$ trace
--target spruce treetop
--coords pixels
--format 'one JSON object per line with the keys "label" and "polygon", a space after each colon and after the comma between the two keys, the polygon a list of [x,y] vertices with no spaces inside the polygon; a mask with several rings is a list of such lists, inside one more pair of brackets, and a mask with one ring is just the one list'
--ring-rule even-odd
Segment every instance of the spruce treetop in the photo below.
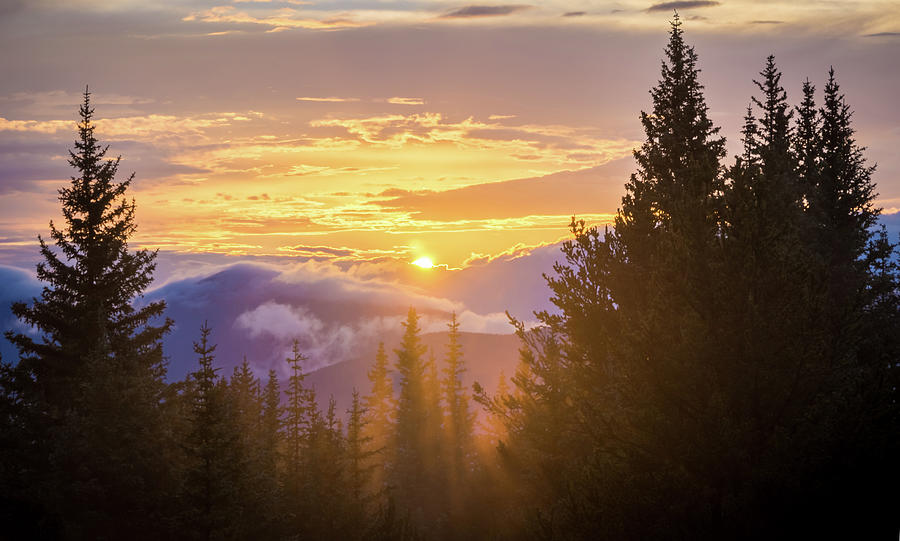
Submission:
{"label": "spruce treetop", "polygon": [[30,304],[14,303],[12,312],[24,323],[41,330],[40,342],[25,334],[8,332],[7,337],[19,348],[24,370],[42,374],[45,389],[66,396],[73,390],[72,384],[61,384],[64,379],[85,377],[83,370],[88,358],[100,362],[115,361],[125,372],[140,378],[161,379],[165,368],[160,339],[171,329],[172,321],[167,319],[159,326],[150,325],[151,320],[162,315],[166,304],[161,300],[137,308],[132,304],[152,282],[156,252],[147,250],[129,251],[128,241],[135,231],[135,202],[125,196],[135,174],[120,182],[115,181],[121,158],[106,159],[108,147],[100,145],[96,137],[89,92],[86,88],[79,111],[78,136],[68,162],[75,170],[69,185],[58,190],[65,224],[61,228],[50,222],[51,245],[38,236],[42,261],[37,264],[37,277],[45,284],[40,297]]}

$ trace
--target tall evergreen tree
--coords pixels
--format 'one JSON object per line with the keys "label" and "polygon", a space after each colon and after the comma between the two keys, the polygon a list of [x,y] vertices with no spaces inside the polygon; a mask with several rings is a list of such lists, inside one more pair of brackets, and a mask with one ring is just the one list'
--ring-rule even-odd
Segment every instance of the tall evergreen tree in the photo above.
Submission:
{"label": "tall evergreen tree", "polygon": [[325,481],[326,497],[321,499],[326,508],[331,508],[332,517],[324,532],[326,536],[333,532],[343,538],[349,538],[360,534],[360,524],[356,522],[356,516],[353,509],[353,501],[350,496],[351,488],[347,445],[347,441],[344,431],[344,424],[338,412],[335,398],[331,394],[325,416],[325,426],[322,459]]}
{"label": "tall evergreen tree", "polygon": [[151,283],[156,253],[145,250],[129,251],[128,241],[135,231],[135,203],[125,195],[135,175],[117,183],[116,178],[121,158],[107,159],[107,149],[96,139],[89,93],[86,89],[79,113],[78,136],[68,162],[76,171],[69,186],[58,190],[65,227],[50,223],[52,246],[39,237],[42,260],[37,266],[37,276],[45,285],[39,298],[14,304],[11,309],[23,324],[37,328],[40,336],[8,330],[6,337],[19,349],[20,358],[6,383],[19,399],[29,436],[23,440],[35,465],[35,476],[29,480],[31,499],[49,517],[56,516],[63,535],[93,537],[141,537],[156,534],[167,521],[162,517],[163,493],[170,490],[162,446],[166,444],[162,405],[165,365],[160,342],[171,326],[171,320],[153,326],[152,321],[161,316],[166,305],[160,301],[136,307],[134,302]]}
{"label": "tall evergreen tree", "polygon": [[508,401],[510,396],[509,379],[501,368],[498,384],[492,396],[477,382],[473,386],[475,399],[479,404],[483,403],[486,415],[481,425],[482,430],[492,450],[497,449],[507,437],[507,428],[506,419],[504,415],[505,409],[503,405]]}
{"label": "tall evergreen tree", "polygon": [[442,405],[441,379],[440,379],[437,360],[432,349],[429,347],[427,360],[425,364],[425,376],[424,383],[426,410],[426,419],[425,437],[427,450],[425,454],[428,469],[432,477],[443,476],[446,465],[444,458],[444,427],[444,409]]}
{"label": "tall evergreen tree", "polygon": [[[616,528],[616,520],[600,522],[599,517],[614,510],[630,536],[650,535],[669,521],[682,520],[690,511],[672,495],[679,492],[700,494],[714,501],[718,496],[708,486],[709,456],[696,442],[709,438],[719,439],[711,421],[721,415],[715,377],[706,363],[722,353],[713,329],[721,317],[715,285],[722,272],[721,239],[724,182],[720,162],[725,153],[725,141],[709,117],[696,52],[685,40],[677,14],[672,24],[659,81],[651,91],[652,111],[640,113],[646,140],[634,154],[639,168],[628,184],[613,229],[601,240],[598,231],[575,228],[576,240],[564,249],[567,261],[549,283],[564,317],[561,327],[551,314],[543,318],[551,327],[543,348],[557,356],[555,342],[560,339],[560,362],[547,355],[546,372],[574,406],[567,416],[574,417],[576,436],[567,446],[581,451],[587,463],[571,481],[581,488],[579,501],[565,504],[562,511],[579,527]],[[597,486],[615,486],[619,483],[631,486],[618,503],[592,494]],[[649,508],[666,509],[647,520],[636,519]],[[545,393],[551,405],[557,400],[552,385]],[[692,505],[707,505],[697,499]]]}
{"label": "tall evergreen tree", "polygon": [[383,343],[379,343],[374,363],[367,374],[371,387],[370,393],[364,399],[366,415],[365,433],[371,440],[372,447],[380,456],[379,466],[372,477],[376,492],[382,493],[388,480],[385,469],[392,461],[390,453],[393,448],[395,404],[393,394],[393,384],[389,362]]}
{"label": "tall evergreen tree", "polygon": [[795,108],[796,118],[795,135],[792,142],[794,155],[796,156],[798,168],[798,179],[803,191],[804,207],[808,208],[812,197],[814,197],[813,191],[819,184],[819,170],[821,157],[820,148],[820,134],[821,118],[818,113],[815,100],[815,87],[807,78],[802,85],[803,98],[800,105]]}
{"label": "tall evergreen tree", "polygon": [[404,325],[404,332],[399,348],[394,350],[397,357],[395,368],[399,378],[399,393],[396,410],[396,423],[392,471],[394,479],[402,503],[408,506],[419,524],[424,522],[423,507],[426,503],[427,493],[428,428],[429,412],[426,384],[426,365],[424,357],[427,348],[421,341],[418,314],[411,307]]}
{"label": "tall evergreen tree", "polygon": [[246,356],[243,356],[242,363],[234,367],[229,384],[230,399],[233,401],[236,415],[241,429],[242,439],[248,440],[253,438],[260,422],[262,410],[260,383],[253,373]]}
{"label": "tall evergreen tree", "polygon": [[[858,323],[848,319],[851,315],[840,310],[839,306],[852,306],[857,309],[862,299],[860,295],[868,272],[863,258],[871,237],[871,230],[880,212],[874,205],[875,187],[871,178],[876,168],[866,164],[863,154],[864,149],[856,143],[851,111],[831,69],[824,90],[823,105],[819,113],[821,124],[818,138],[820,157],[817,183],[811,193],[809,208],[819,232],[816,245],[827,267],[826,286],[828,290],[830,310],[828,330],[838,336],[842,328]],[[843,352],[835,351],[839,357]]]}
{"label": "tall evergreen tree", "polygon": [[[811,393],[821,382],[813,377],[815,364],[821,355],[816,275],[821,269],[809,246],[811,223],[805,209],[807,187],[797,145],[802,130],[795,132],[791,125],[792,112],[773,56],[769,56],[756,84],[761,96],[752,98],[760,117],[743,128],[744,139],[754,141],[729,171],[727,224],[725,228],[726,270],[719,293],[722,318],[718,337],[726,345],[723,357],[729,360],[718,373],[724,412],[721,422],[733,443],[721,454],[722,477],[714,481],[720,492],[722,502],[731,501],[748,512],[741,514],[719,502],[719,514],[734,514],[729,521],[740,530],[764,527],[762,518],[780,505],[765,493],[788,478],[789,464],[803,457],[791,453],[804,447],[797,441],[789,441],[808,420]],[[803,164],[813,158],[814,151],[807,149]],[[809,127],[814,119],[799,119]],[[739,520],[751,520],[754,524],[738,524]]]}
{"label": "tall evergreen tree", "polygon": [[448,325],[448,335],[447,352],[441,385],[441,389],[446,410],[444,417],[446,438],[445,453],[447,457],[448,476],[452,486],[461,484],[472,466],[473,454],[473,435],[474,415],[469,406],[469,399],[462,382],[462,376],[466,370],[462,349],[459,339],[459,323],[454,312]]}
{"label": "tall evergreen tree", "polygon": [[[885,358],[897,358],[899,352],[887,336],[897,335],[894,316],[897,312],[897,285],[885,287],[891,273],[887,260],[897,257],[895,249],[883,233],[872,234],[880,209],[873,204],[876,194],[872,176],[876,168],[865,163],[864,149],[856,141],[851,111],[831,68],[824,90],[823,103],[819,111],[817,181],[810,189],[808,210],[815,227],[811,243],[823,266],[819,280],[823,296],[820,325],[823,337],[819,364],[813,376],[821,383],[816,393],[815,410],[818,430],[807,436],[826,459],[803,462],[805,478],[820,484],[806,509],[807,516],[814,516],[817,508],[854,517],[854,522],[865,524],[872,537],[886,535],[890,527],[879,518],[893,499],[878,495],[889,493],[887,487],[898,479],[900,468],[888,456],[897,451],[900,439],[893,436],[899,413],[892,385],[896,385],[896,371],[886,370]],[[855,534],[851,524],[840,524],[845,535]],[[842,494],[858,494],[857,498],[846,498]]]}
{"label": "tall evergreen tree", "polygon": [[188,395],[191,405],[191,423],[186,445],[189,463],[185,484],[186,498],[186,518],[184,525],[194,538],[206,540],[241,535],[239,520],[245,502],[241,500],[241,486],[246,465],[240,445],[240,438],[235,413],[229,400],[227,384],[217,373],[218,369],[214,367],[216,345],[209,342],[210,329],[205,322],[201,328],[200,342],[194,342],[194,353],[198,355],[198,369],[190,374]]}
{"label": "tall evergreen tree", "polygon": [[271,476],[267,471],[267,466],[271,460],[271,450],[266,448],[268,442],[268,434],[263,424],[265,406],[259,380],[253,373],[245,355],[241,364],[235,367],[228,385],[227,399],[229,403],[237,436],[240,457],[243,461],[236,487],[238,500],[242,507],[240,516],[236,518],[236,536],[243,537],[262,532],[270,526],[268,510],[276,496]]}
{"label": "tall evergreen tree", "polygon": [[372,491],[372,477],[376,469],[375,459],[378,454],[376,449],[372,447],[372,437],[367,435],[366,426],[368,422],[366,412],[360,399],[359,392],[354,388],[352,395],[351,407],[347,411],[346,459],[347,463],[347,470],[349,510],[349,521],[356,526],[352,530],[362,531],[376,495]]}
{"label": "tall evergreen tree", "polygon": [[[721,229],[724,181],[721,169],[725,141],[709,117],[695,50],[686,44],[678,15],[672,23],[659,83],[650,91],[653,111],[640,113],[646,140],[634,154],[639,168],[628,184],[613,229],[601,240],[598,231],[575,226],[576,240],[564,249],[568,263],[558,267],[558,276],[548,282],[566,319],[562,329],[550,314],[543,318],[563,340],[563,364],[584,372],[584,376],[570,375],[577,411],[571,413],[591,425],[588,453],[617,439],[627,441],[624,452],[602,460],[626,458],[637,477],[631,480],[635,487],[644,482],[675,490],[695,489],[708,465],[694,442],[712,432],[707,422],[716,410],[715,383],[704,363],[720,354],[720,346],[712,330],[720,316],[715,296],[717,278],[721,273]],[[637,509],[667,495],[647,490],[632,507]],[[614,413],[624,407],[629,415]],[[673,470],[671,460],[680,465]]]}
{"label": "tall evergreen tree", "polygon": [[685,43],[680,18],[675,14],[658,84],[650,92],[653,102],[652,113],[642,112],[640,117],[647,140],[634,153],[639,169],[626,186],[627,193],[622,202],[622,211],[616,218],[615,237],[621,240],[620,249],[632,249],[628,253],[639,265],[645,263],[638,248],[648,244],[639,240],[658,231],[677,230],[692,249],[700,249],[711,240],[718,228],[718,208],[721,203],[718,196],[723,186],[720,171],[720,160],[724,155],[725,139],[718,136],[719,130],[708,117],[708,109],[699,80],[698,58],[694,49]]}
{"label": "tall evergreen tree", "polygon": [[262,409],[260,422],[259,447],[259,465],[263,492],[267,495],[265,499],[267,503],[262,521],[259,530],[261,536],[277,537],[278,528],[282,520],[280,503],[283,497],[279,481],[281,477],[282,451],[283,436],[281,430],[282,421],[281,392],[276,371],[270,368],[267,381],[262,393]]}
{"label": "tall evergreen tree", "polygon": [[281,423],[281,392],[276,370],[270,368],[267,381],[262,393],[262,400],[263,404],[261,421],[264,444],[264,448],[268,450],[270,459],[267,463],[266,469],[274,476],[275,471],[277,452],[279,448]]}
{"label": "tall evergreen tree", "polygon": [[[294,340],[292,347],[292,355],[287,360],[290,370],[286,393],[287,403],[285,407],[283,424],[285,449],[285,484],[287,492],[286,496],[290,501],[299,499],[302,488],[302,463],[305,440],[310,424],[308,413],[309,390],[304,385],[305,375],[302,364],[306,361],[306,357],[300,352],[298,340]],[[289,511],[292,515],[296,511]]]}

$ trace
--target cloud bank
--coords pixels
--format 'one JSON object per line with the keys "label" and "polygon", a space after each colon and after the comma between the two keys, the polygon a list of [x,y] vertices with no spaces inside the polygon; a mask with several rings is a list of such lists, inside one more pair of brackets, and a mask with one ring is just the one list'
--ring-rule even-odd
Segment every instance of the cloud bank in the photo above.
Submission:
{"label": "cloud bank", "polygon": [[438,270],[406,274],[410,265],[398,262],[343,264],[311,260],[301,263],[247,263],[229,264],[203,269],[200,275],[176,278],[148,293],[144,302],[160,299],[167,301],[167,315],[176,321],[175,329],[165,342],[171,380],[181,378],[192,369],[195,362],[191,347],[204,321],[213,329],[211,340],[218,345],[218,364],[229,370],[245,355],[259,374],[269,369],[286,370],[284,361],[295,339],[308,359],[307,369],[313,370],[342,361],[370,357],[379,341],[391,341],[399,336],[408,309],[413,306],[421,316],[421,328],[425,333],[445,331],[451,312],[457,313],[461,329],[466,332],[507,334],[513,331],[504,312],[508,307],[518,316],[527,317],[532,309],[542,308],[540,301],[523,309],[524,299],[548,298],[547,292],[538,286],[541,271],[549,265],[545,258],[516,258],[516,267],[526,268],[533,279],[516,285],[535,291],[526,295],[503,284],[509,282],[512,259],[499,258],[473,268],[473,272]]}

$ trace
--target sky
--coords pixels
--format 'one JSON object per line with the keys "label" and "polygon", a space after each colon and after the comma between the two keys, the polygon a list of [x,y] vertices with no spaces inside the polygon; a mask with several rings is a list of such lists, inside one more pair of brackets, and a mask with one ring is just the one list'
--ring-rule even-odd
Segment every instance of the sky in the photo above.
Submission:
{"label": "sky", "polygon": [[[136,172],[130,195],[136,199],[138,229],[131,246],[161,250],[154,294],[189,295],[213,276],[241,276],[234,289],[261,279],[264,284],[240,302],[240,310],[216,322],[234,335],[261,338],[263,319],[300,321],[280,338],[305,325],[343,345],[378,317],[399,317],[411,303],[439,314],[465,312],[464,329],[509,332],[505,309],[522,318],[549,305],[540,274],[549,272],[573,214],[595,225],[610,223],[634,166],[630,153],[643,139],[638,113],[651,107],[648,90],[656,82],[671,15],[678,9],[689,42],[696,46],[711,114],[736,154],[740,122],[766,57],[774,53],[793,103],[807,77],[820,89],[832,65],[853,110],[858,139],[871,163],[877,163],[878,204],[891,214],[900,209],[900,3],[893,1],[794,0],[648,1],[557,0],[513,3],[376,0],[274,1],[0,0],[0,203],[0,301],[35,290],[36,239],[60,213],[56,190],[67,181],[66,150],[72,146],[80,93],[90,84],[99,138],[122,158],[122,173]],[[296,294],[297,283],[318,284],[337,299],[350,298],[372,307],[366,318],[328,315],[332,301]],[[193,333],[203,315],[194,305],[177,324]],[[409,263],[428,256],[438,267],[424,270]],[[344,355],[322,346],[323,364]]]}

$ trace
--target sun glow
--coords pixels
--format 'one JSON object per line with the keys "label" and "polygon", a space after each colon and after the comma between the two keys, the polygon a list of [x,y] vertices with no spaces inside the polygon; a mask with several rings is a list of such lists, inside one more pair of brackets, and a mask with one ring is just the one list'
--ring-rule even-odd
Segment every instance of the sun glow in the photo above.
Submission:
{"label": "sun glow", "polygon": [[422,268],[428,269],[434,267],[433,261],[428,257],[421,257],[412,263],[412,264]]}

